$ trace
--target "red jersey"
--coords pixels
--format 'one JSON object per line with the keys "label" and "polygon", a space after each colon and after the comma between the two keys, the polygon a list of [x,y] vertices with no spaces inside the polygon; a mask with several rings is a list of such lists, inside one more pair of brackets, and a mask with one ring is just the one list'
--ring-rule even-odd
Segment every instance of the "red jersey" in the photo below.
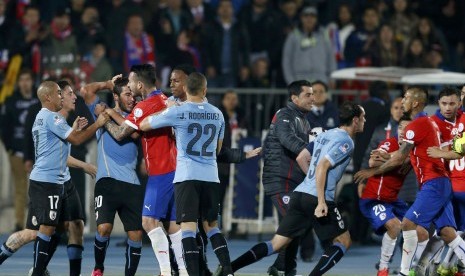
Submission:
{"label": "red jersey", "polygon": [[441,148],[449,148],[449,147],[452,143],[453,138],[458,134],[456,123],[459,120],[455,120],[454,122],[449,121],[441,114],[439,110],[438,109],[434,115],[430,117],[434,120],[438,127],[440,132],[441,146]]}
{"label": "red jersey", "polygon": [[[386,202],[393,202],[397,200],[398,194],[401,188],[407,173],[410,169],[410,166],[402,166],[382,175],[377,175],[369,178],[366,185],[361,198],[364,199],[374,199]],[[380,143],[377,149],[390,153],[397,151],[399,147],[398,141],[396,137],[392,137],[385,140]]]}
{"label": "red jersey", "polygon": [[[142,133],[142,139],[141,139],[144,157],[146,164],[146,168],[149,176],[164,174],[175,171],[176,165],[176,158],[177,152],[171,126]],[[139,129],[139,125],[142,121],[146,117],[162,110],[166,108],[165,100],[168,98],[160,91],[158,90],[149,94],[147,98],[137,104],[132,111],[126,118],[125,124],[126,123],[137,130]]]}
{"label": "red jersey", "polygon": [[413,169],[414,168],[420,188],[425,181],[440,177],[446,177],[448,176],[442,159],[432,158],[427,155],[427,149],[434,146],[439,147],[440,145],[440,133],[437,125],[434,120],[427,116],[426,113],[422,112],[406,127],[404,141],[414,145],[413,149],[410,153],[410,158]]}
{"label": "red jersey", "polygon": [[[449,162],[450,178],[452,183],[452,187],[454,192],[465,192],[465,159],[463,156],[461,159],[455,160],[450,160]],[[462,134],[464,130],[465,122],[465,115],[461,114],[457,119],[456,129],[458,134]]]}

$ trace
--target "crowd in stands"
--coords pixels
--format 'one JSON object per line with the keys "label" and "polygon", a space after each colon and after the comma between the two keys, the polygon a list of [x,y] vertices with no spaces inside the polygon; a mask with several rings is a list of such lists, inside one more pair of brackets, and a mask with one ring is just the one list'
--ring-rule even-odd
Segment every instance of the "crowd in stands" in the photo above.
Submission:
{"label": "crowd in stands", "polygon": [[188,63],[205,73],[209,81],[209,87],[284,87],[295,79],[321,80],[328,83],[333,88],[339,85],[330,81],[330,73],[338,68],[361,66],[393,66],[439,68],[452,71],[463,71],[465,67],[465,2],[456,0],[368,0],[348,1],[336,0],[93,0],[0,0],[0,79],[4,78],[11,58],[19,54],[22,58],[21,67],[29,67],[37,77],[37,81],[66,74],[74,74],[79,83],[106,80],[116,73],[127,72],[132,65],[143,63],[156,64],[161,81],[160,87],[167,87],[169,71],[177,64]]}

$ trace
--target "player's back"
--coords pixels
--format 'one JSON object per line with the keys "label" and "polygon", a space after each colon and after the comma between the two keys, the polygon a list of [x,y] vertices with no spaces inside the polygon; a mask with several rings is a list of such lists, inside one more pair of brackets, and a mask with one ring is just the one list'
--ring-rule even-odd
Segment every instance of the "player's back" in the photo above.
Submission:
{"label": "player's back", "polygon": [[177,111],[177,119],[174,126],[176,133],[176,143],[178,152],[177,159],[176,173],[174,182],[181,182],[187,180],[198,180],[212,182],[219,182],[216,158],[218,140],[222,140],[224,135],[224,119],[223,115],[219,109],[208,103],[199,103],[187,102],[182,105],[174,107]]}
{"label": "player's back", "polygon": [[71,132],[72,130],[66,122],[65,118],[56,112],[53,112],[45,108],[42,108],[36,117],[32,130],[36,160],[30,176],[31,180],[61,184],[70,179],[67,166],[67,161],[69,154],[69,143],[65,140]]}
{"label": "player's back", "polygon": [[442,159],[428,157],[427,150],[430,147],[440,147],[440,132],[438,127],[432,118],[424,115],[421,115],[411,122],[406,128],[404,141],[414,145],[413,149],[410,153],[410,160],[417,176],[417,179],[420,186],[427,181],[435,178],[447,176],[447,173]]}
{"label": "player's back", "polygon": [[354,147],[353,141],[349,135],[344,129],[336,128],[327,131],[319,135],[316,139],[309,169],[306,177],[302,183],[295,189],[295,191],[307,193],[317,196],[316,185],[316,167],[325,157],[332,165],[328,172],[325,187],[325,199],[334,202],[336,186],[345,171],[347,166],[350,162]]}

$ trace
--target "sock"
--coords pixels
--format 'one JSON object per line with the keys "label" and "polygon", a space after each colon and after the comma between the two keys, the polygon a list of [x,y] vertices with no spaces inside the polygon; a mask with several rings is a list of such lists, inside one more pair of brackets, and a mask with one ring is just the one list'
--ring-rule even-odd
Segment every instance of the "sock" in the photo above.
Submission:
{"label": "sock", "polygon": [[234,272],[242,268],[258,261],[265,257],[270,255],[274,253],[272,246],[271,241],[266,241],[268,242],[263,242],[259,243],[254,246],[249,250],[232,262],[231,261],[231,265],[233,272]]}
{"label": "sock", "polygon": [[[206,244],[202,234],[201,235],[200,231],[196,233],[196,240],[199,252],[199,267],[200,275],[206,275],[204,274],[208,269],[207,261],[205,252],[206,250]],[[200,229],[203,227],[199,228]]]}
{"label": "sock", "polygon": [[55,252],[60,242],[61,238],[61,233],[57,233],[55,232],[51,237],[50,241],[49,252],[48,251],[49,257],[45,264],[45,268],[47,267]]}
{"label": "sock", "polygon": [[417,243],[417,247],[415,253],[414,262],[418,263],[428,243],[429,239],[426,240],[421,242],[419,242]]}
{"label": "sock", "polygon": [[0,248],[0,265],[8,258],[14,254],[14,251],[9,248],[6,244],[5,242]]}
{"label": "sock", "polygon": [[387,268],[388,268],[389,263],[394,251],[397,239],[398,238],[393,239],[389,236],[387,232],[386,232],[383,237],[382,241],[381,250],[381,255],[379,269],[380,270]]}
{"label": "sock", "polygon": [[223,268],[223,275],[226,275],[233,274],[232,267],[231,269],[231,264],[229,252],[226,240],[220,231],[219,228],[213,228],[207,233],[207,237],[210,239],[212,248],[218,259],[220,264]]}
{"label": "sock", "polygon": [[325,273],[335,265],[339,262],[339,261],[344,255],[346,250],[345,246],[339,243],[334,243],[331,247],[327,248],[320,259],[318,263],[314,268],[310,274],[310,276],[319,276],[324,274]]}
{"label": "sock", "polygon": [[199,251],[195,238],[196,234],[193,231],[185,230],[182,233],[182,242],[184,257],[185,265],[188,272],[189,276],[199,276]]}
{"label": "sock", "polygon": [[462,264],[465,260],[465,243],[463,239],[459,236],[457,236],[453,241],[448,244],[449,247],[453,249],[454,252],[457,256],[458,260],[462,261]]}
{"label": "sock", "polygon": [[36,239],[34,245],[34,250],[33,271],[32,276],[42,276],[45,269],[45,265],[49,257],[49,250],[51,237],[44,234],[39,231],[38,231]]}
{"label": "sock", "polygon": [[410,270],[411,264],[415,255],[416,247],[417,249],[418,238],[416,230],[406,230],[408,231],[403,231],[403,235],[404,241],[402,251],[402,255],[400,273],[405,274],[403,275],[408,275]]}
{"label": "sock", "polygon": [[84,249],[82,245],[74,244],[69,244],[67,247],[67,251],[69,260],[70,268],[70,276],[80,276],[81,272],[82,260],[82,253]]}
{"label": "sock", "polygon": [[442,250],[444,247],[444,242],[441,238],[436,235],[433,235],[429,240],[429,241],[418,262],[416,270],[419,272],[419,275],[425,275],[426,271],[427,268],[431,261],[435,259],[438,255],[442,256]]}
{"label": "sock", "polygon": [[94,243],[94,254],[95,264],[94,269],[100,269],[103,273],[104,269],[104,264],[106,253],[107,248],[109,244],[109,237],[103,237],[98,234],[98,232],[97,231],[95,236]]}
{"label": "sock", "polygon": [[166,276],[171,274],[171,269],[169,253],[169,242],[166,235],[161,227],[156,227],[158,228],[153,229],[148,233],[148,237],[150,238],[153,250],[159,263],[160,269],[160,274]]}
{"label": "sock", "polygon": [[174,251],[172,247],[172,244],[170,239],[168,239],[169,243],[169,252],[170,262],[171,270],[171,274],[174,275],[180,272],[179,271],[179,270]]}
{"label": "sock", "polygon": [[172,245],[171,245],[173,250],[176,262],[178,266],[179,271],[183,270],[185,273],[186,269],[183,259],[182,244],[182,232],[180,229],[178,232],[169,235]]}
{"label": "sock", "polygon": [[125,276],[134,276],[137,270],[138,266],[141,256],[142,241],[133,241],[128,238],[127,241],[125,257],[126,257],[125,274]]}

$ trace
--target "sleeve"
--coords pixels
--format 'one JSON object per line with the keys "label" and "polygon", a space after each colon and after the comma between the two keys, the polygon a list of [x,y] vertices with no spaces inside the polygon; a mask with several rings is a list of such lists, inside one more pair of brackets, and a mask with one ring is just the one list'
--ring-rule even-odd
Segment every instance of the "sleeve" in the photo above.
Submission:
{"label": "sleeve", "polygon": [[72,131],[72,129],[67,123],[64,117],[57,113],[54,113],[54,114],[47,117],[47,124],[51,132],[55,134],[55,135],[64,140],[66,140]]}
{"label": "sleeve", "polygon": [[148,117],[148,121],[153,130],[154,129],[170,126],[174,126],[176,122],[177,118],[178,110],[178,106],[172,106],[159,114],[150,116]]}
{"label": "sleeve", "polygon": [[223,146],[220,151],[219,155],[217,157],[217,162],[220,163],[240,163],[246,160],[246,153],[241,149],[225,147]]}
{"label": "sleeve", "polygon": [[97,96],[96,96],[94,101],[88,105],[87,106],[91,114],[95,121],[97,118],[97,117],[94,113],[96,107],[99,102],[100,102],[100,98]]}
{"label": "sleeve", "polygon": [[306,148],[310,153],[311,156],[313,153],[314,145],[314,141],[313,141],[311,142],[308,144],[307,144]]}
{"label": "sleeve", "polygon": [[348,140],[349,139],[344,139],[340,141],[336,141],[328,151],[326,155],[325,154],[325,158],[329,160],[332,166],[333,166],[345,159],[345,158],[350,157],[353,151],[353,142]]}
{"label": "sleeve", "polygon": [[424,134],[420,123],[419,125],[419,120],[415,121],[414,121],[407,125],[405,132],[404,142],[405,142],[416,145],[420,141],[423,139]]}
{"label": "sleeve", "polygon": [[292,152],[297,156],[306,146],[308,142],[305,141],[297,135],[295,128],[293,124],[294,118],[290,116],[286,110],[282,110],[276,114],[275,129],[275,133],[281,145]]}

